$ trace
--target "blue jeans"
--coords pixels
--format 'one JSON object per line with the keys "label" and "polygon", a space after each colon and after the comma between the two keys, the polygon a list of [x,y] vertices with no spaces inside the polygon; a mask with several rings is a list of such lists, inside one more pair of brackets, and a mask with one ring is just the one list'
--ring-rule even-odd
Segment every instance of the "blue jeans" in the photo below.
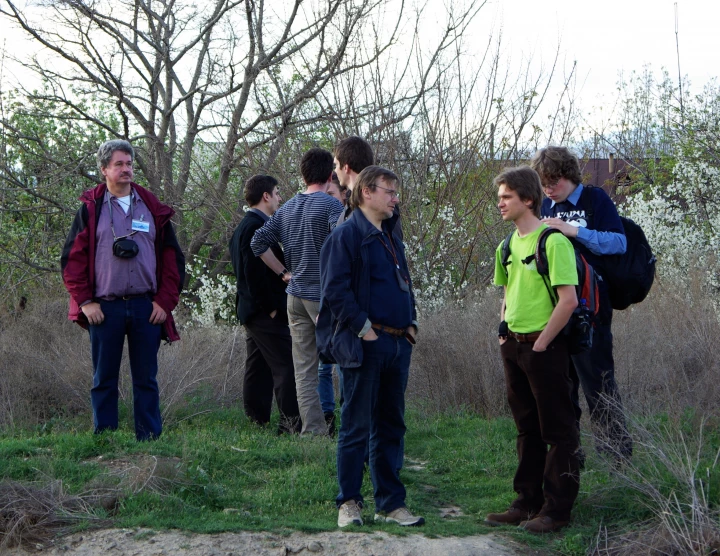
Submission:
{"label": "blue jeans", "polygon": [[335,411],[335,401],[333,383],[333,364],[324,364],[320,363],[318,370],[319,379],[317,392],[320,398],[321,407],[324,414],[331,413]]}
{"label": "blue jeans", "polygon": [[133,387],[134,417],[136,438],[141,441],[159,437],[162,430],[158,385],[156,378],[158,369],[157,354],[161,339],[161,325],[154,325],[149,322],[153,304],[148,296],[125,300],[119,299],[112,301],[98,300],[105,318],[101,324],[89,326],[94,373],[91,394],[95,432],[118,429],[118,382],[125,335],[128,339],[128,348]]}
{"label": "blue jeans", "polygon": [[349,500],[362,501],[361,489],[366,448],[369,441],[369,461],[371,478],[374,488],[374,498],[377,511],[389,512],[405,505],[406,490],[399,477],[398,461],[406,428],[404,421],[405,397],[412,347],[406,339],[380,333],[377,341],[363,342],[363,363],[359,368],[343,369],[342,378],[344,401],[341,412],[341,424],[338,441],[337,458],[339,493],[336,500],[338,506]]}

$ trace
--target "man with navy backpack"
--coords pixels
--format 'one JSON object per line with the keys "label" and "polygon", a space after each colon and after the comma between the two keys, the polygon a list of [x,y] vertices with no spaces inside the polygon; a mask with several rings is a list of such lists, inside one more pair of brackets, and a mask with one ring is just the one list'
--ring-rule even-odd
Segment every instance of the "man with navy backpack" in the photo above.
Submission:
{"label": "man with navy backpack", "polygon": [[[573,244],[593,267],[599,276],[603,277],[603,257],[625,253],[627,246],[623,225],[613,202],[601,188],[583,186],[581,182],[581,173],[577,157],[565,147],[550,146],[537,152],[530,163],[540,176],[545,197],[540,212],[546,225],[561,231]],[[578,400],[579,385],[582,385],[592,422],[602,442],[597,445],[598,452],[606,453],[618,463],[631,457],[632,441],[627,429],[621,399],[615,378],[611,326],[613,309],[610,300],[607,282],[599,281],[600,308],[596,318],[592,347],[590,351],[572,355],[571,375],[574,383],[574,401],[578,423],[581,415]]]}

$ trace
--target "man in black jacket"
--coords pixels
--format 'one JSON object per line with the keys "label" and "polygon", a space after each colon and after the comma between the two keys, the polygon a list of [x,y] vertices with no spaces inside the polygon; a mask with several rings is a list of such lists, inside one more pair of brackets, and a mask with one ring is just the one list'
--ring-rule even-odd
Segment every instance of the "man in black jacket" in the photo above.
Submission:
{"label": "man in black jacket", "polygon": [[[256,423],[265,424],[270,420],[273,390],[281,416],[279,432],[301,432],[301,423],[296,393],[291,339],[286,308],[286,282],[271,270],[259,257],[255,257],[250,246],[253,235],[277,210],[282,200],[278,191],[278,181],[270,175],[256,175],[247,180],[244,189],[245,199],[250,208],[236,229],[229,245],[231,259],[237,282],[236,309],[238,321],[246,328],[246,356],[243,392],[244,409],[247,416]],[[280,262],[284,265],[283,251],[276,243],[271,249]]]}

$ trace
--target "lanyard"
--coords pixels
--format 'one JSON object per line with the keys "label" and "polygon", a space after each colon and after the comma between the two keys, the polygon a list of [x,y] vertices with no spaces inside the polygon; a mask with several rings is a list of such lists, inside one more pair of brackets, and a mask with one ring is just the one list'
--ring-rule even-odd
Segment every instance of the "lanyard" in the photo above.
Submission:
{"label": "lanyard", "polygon": [[387,235],[390,241],[390,247],[386,244],[383,238],[384,236],[384,232],[381,232],[380,236],[377,236],[379,240],[385,249],[390,253],[392,257],[397,270],[399,271],[402,278],[406,284],[409,284],[409,280],[406,276],[402,275],[400,266],[396,254],[393,240],[391,235]]}
{"label": "lanyard", "polygon": [[[108,198],[108,202],[110,219],[111,231],[115,240],[122,239],[133,236],[138,230],[134,230],[130,233],[120,237],[116,236],[114,229],[113,216],[111,200],[111,196],[109,194]],[[133,218],[133,202],[134,196],[131,191],[130,198],[130,207],[131,222]]]}

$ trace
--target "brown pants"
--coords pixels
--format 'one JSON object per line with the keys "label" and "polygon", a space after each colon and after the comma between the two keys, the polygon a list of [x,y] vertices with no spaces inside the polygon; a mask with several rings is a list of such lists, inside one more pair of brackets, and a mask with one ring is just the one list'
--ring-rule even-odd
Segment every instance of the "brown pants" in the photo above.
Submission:
{"label": "brown pants", "polygon": [[522,343],[510,338],[500,347],[504,366],[508,400],[518,432],[517,449],[519,462],[513,485],[518,496],[511,506],[530,512],[538,512],[557,520],[569,520],[570,512],[579,490],[579,463],[578,458],[579,436],[571,396],[572,384],[569,375],[569,358],[564,337],[558,336],[543,353],[532,351],[533,342]]}

